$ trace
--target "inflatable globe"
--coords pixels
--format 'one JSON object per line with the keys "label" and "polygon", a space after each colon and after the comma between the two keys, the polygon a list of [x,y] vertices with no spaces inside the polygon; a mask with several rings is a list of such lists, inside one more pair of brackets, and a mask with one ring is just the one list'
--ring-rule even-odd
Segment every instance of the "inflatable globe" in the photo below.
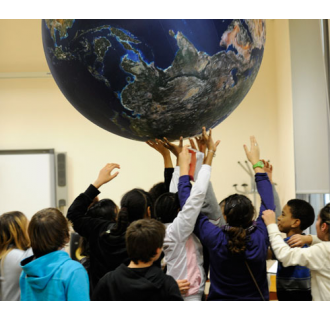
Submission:
{"label": "inflatable globe", "polygon": [[180,136],[191,137],[200,134],[203,126],[208,129],[216,126],[229,116],[247,94],[257,75],[263,56],[265,40],[265,20],[160,20],[78,20],[50,19],[42,21],[42,35],[45,54],[51,72],[58,86],[67,99],[78,111],[95,124],[117,135],[131,139],[145,141],[149,139],[166,137],[170,140],[177,140]]}

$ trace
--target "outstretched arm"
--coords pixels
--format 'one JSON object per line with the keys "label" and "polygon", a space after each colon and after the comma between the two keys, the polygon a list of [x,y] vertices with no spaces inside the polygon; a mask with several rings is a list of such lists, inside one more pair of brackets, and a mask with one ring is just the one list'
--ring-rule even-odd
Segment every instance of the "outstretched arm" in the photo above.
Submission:
{"label": "outstretched arm", "polygon": [[120,168],[119,164],[111,163],[110,164],[108,163],[105,167],[101,169],[97,178],[93,185],[98,189],[103,185],[114,179],[119,173],[119,171],[116,172],[112,174],[112,171],[115,169],[120,169]]}
{"label": "outstretched arm", "polygon": [[171,157],[170,152],[164,145],[163,141],[158,139],[155,139],[155,141],[149,140],[145,142],[151,147],[157,151],[162,155],[164,162],[164,167],[167,168],[173,168],[173,165]]}
{"label": "outstretched arm", "polygon": [[[225,224],[225,221],[213,189],[212,184],[210,180],[205,199],[201,211],[214,225],[221,226]],[[199,154],[202,154],[206,160],[206,153],[207,149],[205,139],[204,141],[203,135],[195,138],[197,146],[198,146]],[[195,143],[193,139],[189,139],[192,148],[196,149]],[[199,169],[196,165],[196,170],[195,174],[198,174]]]}
{"label": "outstretched arm", "polygon": [[[207,135],[205,127],[203,127],[203,134],[207,141],[208,153],[206,162],[200,171],[196,182],[193,187],[190,195],[182,209],[178,214],[177,218],[173,222],[171,226],[171,233],[180,241],[185,241],[193,231],[197,217],[201,209],[204,200],[210,177],[211,166],[213,158],[213,156],[220,141],[214,143],[212,137],[212,131]],[[180,155],[179,163],[180,165],[180,172],[181,176],[180,179],[184,179],[187,175],[189,168],[189,155],[186,146]],[[180,199],[181,187],[179,182],[179,197]]]}
{"label": "outstretched arm", "polygon": [[[205,198],[203,203],[202,212],[212,219],[214,224],[222,223],[223,218],[212,188],[211,182],[210,181]],[[207,161],[211,160],[211,164],[215,153],[216,149],[220,141],[214,143],[211,135],[213,130],[210,130],[210,136],[208,136],[205,127],[203,127],[202,136],[196,141],[199,147],[199,151],[197,151],[197,161],[203,162],[204,155],[206,154],[206,151],[211,150],[211,156],[213,152],[213,157],[209,157]],[[181,179],[180,183],[181,187],[179,187],[179,198],[181,209],[183,207],[190,194],[191,184],[184,181],[190,179],[187,177]],[[195,175],[197,180],[198,175],[202,165],[196,165],[196,170]],[[196,146],[193,140],[189,139],[191,147],[196,150]],[[207,155],[204,160],[204,164],[206,161]],[[219,216],[218,210],[221,214]]]}
{"label": "outstretched arm", "polygon": [[179,144],[177,145],[168,141],[169,140],[165,137],[164,136],[164,141],[160,140],[159,140],[162,145],[166,148],[168,152],[172,152],[176,158],[176,166],[174,169],[169,185],[169,191],[175,194],[178,190],[178,184],[180,173],[180,168],[178,163],[178,159],[179,155],[182,150],[183,146],[183,139],[184,138],[180,137]]}
{"label": "outstretched arm", "polygon": [[[117,164],[110,163],[106,165],[100,172],[97,178],[94,183],[90,185],[84,193],[82,193],[76,198],[68,209],[67,218],[72,222],[74,230],[84,237],[89,237],[90,233],[104,223],[104,220],[90,217],[85,215],[89,207],[93,200],[100,192],[98,189],[104,184],[110,181],[116,177],[120,173],[118,172],[112,174],[112,171],[117,168],[118,169],[121,167]],[[108,224],[109,222],[105,222]]]}
{"label": "outstretched arm", "polygon": [[181,152],[183,148],[183,137],[181,136],[179,140],[179,144],[177,145],[176,145],[173,143],[169,142],[167,138],[165,137],[163,138],[164,142],[163,140],[164,145],[167,149],[173,153],[177,160],[176,166],[177,165],[178,167],[179,163],[179,158],[178,160],[179,155]]}
{"label": "outstretched arm", "polygon": [[264,159],[260,161],[262,161],[264,165],[264,169],[267,174],[270,181],[272,185],[272,188],[274,197],[274,201],[276,216],[277,218],[281,215],[282,209],[280,202],[279,196],[275,187],[275,185],[272,178],[273,170],[273,166],[267,161],[264,160]]}
{"label": "outstretched arm", "polygon": [[165,146],[163,141],[158,139],[155,139],[155,141],[149,140],[146,143],[151,147],[157,151],[162,155],[164,162],[164,181],[166,190],[169,191],[170,185],[170,184],[174,170],[170,152]]}
{"label": "outstretched arm", "polygon": [[[258,192],[261,198],[261,205],[258,219],[261,220],[261,212],[267,209],[275,210],[273,191],[272,190],[272,186],[269,180],[268,176],[263,167],[263,163],[259,160],[260,158],[260,151],[259,146],[254,136],[251,136],[250,139],[251,145],[249,151],[246,145],[244,145],[244,148],[247,158],[254,168],[253,169],[255,173],[255,179],[257,186]],[[260,166],[258,166],[258,163],[261,163]]]}

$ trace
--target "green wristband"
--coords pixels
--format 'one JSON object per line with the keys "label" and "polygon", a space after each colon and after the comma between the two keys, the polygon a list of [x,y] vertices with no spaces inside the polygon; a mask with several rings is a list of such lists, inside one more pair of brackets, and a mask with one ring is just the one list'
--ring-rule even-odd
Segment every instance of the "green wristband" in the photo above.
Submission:
{"label": "green wristband", "polygon": [[257,167],[263,168],[264,166],[263,160],[262,162],[261,160],[259,161],[255,164],[253,165],[253,169],[255,169]]}

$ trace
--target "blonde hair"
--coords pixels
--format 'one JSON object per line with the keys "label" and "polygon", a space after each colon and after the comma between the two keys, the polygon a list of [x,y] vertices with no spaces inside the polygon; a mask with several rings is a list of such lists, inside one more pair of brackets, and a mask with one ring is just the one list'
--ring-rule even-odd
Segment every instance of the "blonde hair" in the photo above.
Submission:
{"label": "blonde hair", "polygon": [[2,259],[13,249],[27,250],[30,246],[30,241],[27,233],[27,229],[28,221],[26,217],[22,212],[15,211],[5,213],[0,216],[0,259]]}

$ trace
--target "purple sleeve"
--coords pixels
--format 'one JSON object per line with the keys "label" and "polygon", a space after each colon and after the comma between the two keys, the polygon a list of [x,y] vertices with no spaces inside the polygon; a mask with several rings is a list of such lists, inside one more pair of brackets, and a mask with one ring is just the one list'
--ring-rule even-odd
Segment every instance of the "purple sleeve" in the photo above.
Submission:
{"label": "purple sleeve", "polygon": [[197,219],[194,230],[195,235],[199,238],[202,244],[207,247],[213,247],[217,245],[222,243],[223,237],[224,237],[222,229],[215,225],[210,222],[208,218],[204,215],[200,213]]}
{"label": "purple sleeve", "polygon": [[269,180],[267,173],[256,173],[255,178],[256,183],[258,192],[261,198],[261,204],[258,219],[256,220],[262,220],[261,216],[263,211],[268,209],[273,210],[275,210],[274,198],[273,193],[272,186]]}
{"label": "purple sleeve", "polygon": [[183,175],[185,176],[180,176],[178,186],[178,195],[180,203],[180,207],[183,208],[183,207],[190,195],[191,189],[192,187],[190,181],[189,175]]}

